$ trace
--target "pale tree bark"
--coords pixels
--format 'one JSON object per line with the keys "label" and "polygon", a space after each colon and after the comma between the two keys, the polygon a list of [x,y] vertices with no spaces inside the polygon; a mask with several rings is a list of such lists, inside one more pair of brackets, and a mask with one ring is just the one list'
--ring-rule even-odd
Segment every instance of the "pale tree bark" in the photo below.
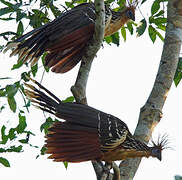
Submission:
{"label": "pale tree bark", "polygon": [[[90,70],[91,70],[91,67],[93,60],[101,46],[103,41],[104,36],[105,22],[105,12],[104,1],[102,0],[95,0],[96,17],[95,26],[95,31],[93,37],[93,38],[89,43],[88,47],[85,49],[85,53],[83,57],[82,56],[82,61],[80,66],[77,78],[75,83],[71,88],[71,90],[77,102],[84,104],[87,104],[86,92],[86,88]],[[103,169],[102,162],[99,163],[95,161],[92,161],[92,164],[94,168],[97,178],[97,179],[104,180],[107,178],[107,174],[105,173],[103,173]]]}
{"label": "pale tree bark", "polygon": [[[169,90],[172,84],[178,61],[180,51],[181,47],[182,35],[182,5],[181,0],[169,0],[168,4],[167,17],[168,21],[167,22],[165,38],[164,43],[163,50],[159,67],[155,82],[152,90],[144,106],[141,108],[138,123],[134,135],[141,140],[147,143],[151,137],[153,131],[155,127],[159,122],[162,116],[162,110]],[[86,87],[89,74],[91,67],[92,62],[97,52],[100,48],[104,35],[104,22],[105,18],[104,13],[104,2],[101,0],[95,0],[96,12],[97,16],[96,18],[95,31],[93,39],[89,44],[88,48],[87,48],[81,64],[75,85],[71,89],[76,101],[87,105],[86,92]],[[111,166],[114,170],[114,177],[112,173],[108,174],[103,170],[103,166],[101,162],[92,162],[94,169],[99,180],[113,179],[129,180],[133,179],[141,161],[140,158],[126,160],[121,162],[119,168],[115,163]]]}

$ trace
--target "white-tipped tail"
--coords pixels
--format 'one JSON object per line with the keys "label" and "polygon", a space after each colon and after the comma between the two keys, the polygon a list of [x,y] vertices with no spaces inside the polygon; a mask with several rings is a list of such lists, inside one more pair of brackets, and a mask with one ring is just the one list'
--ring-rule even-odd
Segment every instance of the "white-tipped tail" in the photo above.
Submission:
{"label": "white-tipped tail", "polygon": [[12,42],[11,44],[10,42],[4,50],[3,53],[6,53],[9,49],[13,49],[17,48],[18,44],[20,44],[20,42]]}

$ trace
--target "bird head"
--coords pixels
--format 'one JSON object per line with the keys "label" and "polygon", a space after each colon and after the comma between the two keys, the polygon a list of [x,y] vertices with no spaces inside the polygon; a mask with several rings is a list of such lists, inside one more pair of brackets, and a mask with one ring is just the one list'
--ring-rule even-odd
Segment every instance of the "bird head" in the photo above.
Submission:
{"label": "bird head", "polygon": [[161,161],[162,159],[162,149],[160,147],[156,146],[157,147],[152,147],[151,150],[151,155],[152,157],[156,157],[157,159]]}
{"label": "bird head", "polygon": [[135,7],[133,6],[129,7],[128,7],[125,12],[126,17],[134,21],[135,21]]}
{"label": "bird head", "polygon": [[167,136],[168,135],[164,135],[161,137],[159,136],[157,143],[154,143],[153,139],[152,142],[153,146],[151,148],[151,155],[152,157],[156,157],[157,159],[161,161],[162,159],[162,150],[169,148],[169,146],[167,146],[169,143]]}
{"label": "bird head", "polygon": [[141,0],[127,0],[126,2],[126,6],[127,8],[125,12],[126,17],[134,21],[135,21],[135,10],[138,5],[140,1]]}

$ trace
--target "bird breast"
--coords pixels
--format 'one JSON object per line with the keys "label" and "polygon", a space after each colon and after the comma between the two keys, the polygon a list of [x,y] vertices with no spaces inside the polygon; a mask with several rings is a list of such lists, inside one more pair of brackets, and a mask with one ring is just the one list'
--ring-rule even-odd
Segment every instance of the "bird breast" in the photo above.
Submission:
{"label": "bird breast", "polygon": [[146,151],[137,151],[133,149],[126,149],[118,148],[116,149],[111,151],[105,152],[102,160],[110,162],[108,161],[112,161],[123,160],[130,158],[143,157],[147,157],[147,159],[150,155],[150,153]]}

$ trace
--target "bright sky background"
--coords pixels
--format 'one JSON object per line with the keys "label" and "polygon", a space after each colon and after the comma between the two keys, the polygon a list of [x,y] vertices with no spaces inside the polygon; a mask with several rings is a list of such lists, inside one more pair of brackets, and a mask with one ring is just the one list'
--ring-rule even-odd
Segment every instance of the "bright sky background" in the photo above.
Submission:
{"label": "bright sky background", "polygon": [[[136,126],[140,109],[145,103],[150,93],[157,72],[163,46],[162,42],[158,39],[154,45],[149,38],[146,31],[143,37],[137,38],[127,34],[127,43],[122,40],[119,47],[104,44],[104,48],[100,50],[95,59],[91,70],[87,88],[87,92],[88,104],[98,109],[116,116],[124,121],[128,126],[132,134]],[[182,174],[182,168],[181,164],[182,160],[181,154],[182,150],[181,133],[182,83],[176,88],[173,84],[166,101],[163,111],[163,117],[153,133],[154,141],[161,134],[167,133],[170,137],[171,145],[174,150],[167,150],[163,151],[161,162],[153,158],[144,158],[134,179],[136,180],[147,179],[149,180],[158,179],[172,180],[176,174]],[[2,154],[1,156],[5,157],[11,162],[11,168],[6,168],[0,165],[1,170],[0,175],[0,179],[4,179],[8,180],[13,179],[23,180],[42,179],[47,180],[51,179],[58,180],[62,179],[67,180],[75,178],[81,180],[91,180],[96,179],[92,166],[90,162],[75,164],[70,163],[66,171],[62,163],[56,163],[46,158],[48,156],[42,156],[37,159],[35,159],[39,153],[38,149],[26,147],[25,152],[21,153]],[[61,99],[65,99],[66,97],[71,95],[70,88],[75,81],[79,66],[78,66],[71,71],[65,74],[46,73],[42,84],[54,93]],[[44,142],[43,134],[41,134],[39,128],[45,119],[42,112],[32,107],[29,114],[27,112],[27,118],[28,127],[38,136],[30,138],[32,144],[42,146]],[[16,57],[9,58],[7,54],[0,54],[0,77],[10,76],[14,79],[6,82],[14,82],[20,78],[20,70],[8,71],[16,61]],[[15,125],[17,117],[5,110],[6,113],[1,114],[0,121],[5,122],[9,121]],[[42,67],[37,79],[39,82],[43,71]],[[10,23],[2,32],[9,28],[13,28]],[[20,104],[22,100],[20,97]]]}

